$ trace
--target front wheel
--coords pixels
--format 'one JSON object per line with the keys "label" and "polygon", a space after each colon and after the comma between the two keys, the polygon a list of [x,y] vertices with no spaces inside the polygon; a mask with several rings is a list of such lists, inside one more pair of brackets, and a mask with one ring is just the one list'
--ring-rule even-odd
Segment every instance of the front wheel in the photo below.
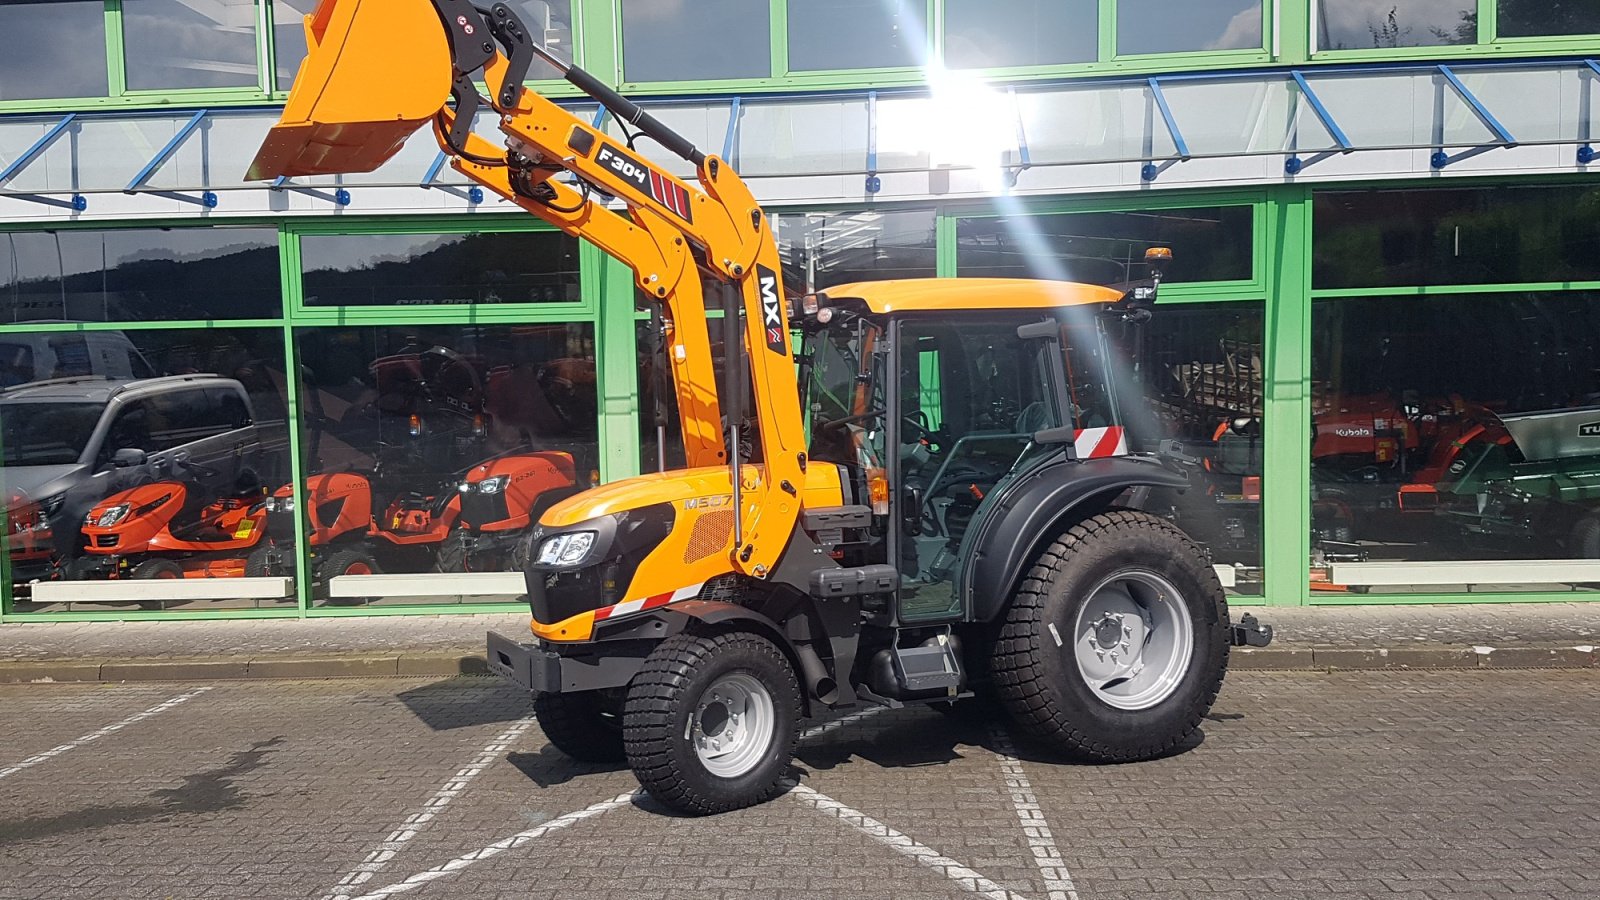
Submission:
{"label": "front wheel", "polygon": [[1218,578],[1201,549],[1170,522],[1142,512],[1119,510],[1096,515],[1070,528],[1040,554],[1017,590],[994,651],[993,666],[996,685],[1006,709],[1023,729],[1075,757],[1098,762],[1125,762],[1153,758],[1171,750],[1193,734],[1221,690],[1229,649],[1227,602]]}
{"label": "front wheel", "polygon": [[607,692],[591,691],[578,693],[541,693],[535,695],[533,703],[534,712],[539,725],[553,746],[572,759],[583,762],[603,763],[618,762],[624,760],[622,722],[618,712],[619,706]]}
{"label": "front wheel", "polygon": [[774,796],[789,765],[797,738],[801,699],[799,685],[788,659],[769,641],[755,634],[737,632],[706,636],[679,633],[656,646],[629,687],[623,720],[627,760],[641,784],[656,800],[680,812],[698,815],[717,813],[757,804]]}

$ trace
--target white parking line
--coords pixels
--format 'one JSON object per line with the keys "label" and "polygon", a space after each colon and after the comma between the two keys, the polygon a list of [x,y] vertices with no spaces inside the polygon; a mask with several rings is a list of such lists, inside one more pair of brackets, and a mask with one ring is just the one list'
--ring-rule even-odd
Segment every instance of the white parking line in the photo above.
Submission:
{"label": "white parking line", "polygon": [[33,756],[5,769],[0,769],[0,779],[32,767],[161,713],[212,689],[212,686],[205,686],[180,694],[150,708]]}
{"label": "white parking line", "polygon": [[381,887],[354,900],[376,900],[410,891],[462,870],[476,863],[510,850],[517,849],[549,833],[631,803],[641,792],[629,792],[562,816],[534,828],[528,829],[482,849],[461,856],[399,882]]}
{"label": "white parking line", "polygon": [[1040,872],[1050,900],[1079,900],[1072,878],[1057,846],[1030,782],[1015,754],[1015,748],[1008,732],[998,724],[990,726],[990,733],[1011,800],[1031,850],[1034,862]]}
{"label": "white parking line", "polygon": [[980,896],[1002,900],[1027,900],[1022,894],[1010,890],[986,878],[979,873],[949,858],[859,811],[849,807],[804,785],[797,784],[787,794],[798,802],[829,815],[924,866],[939,872],[963,889]]}
{"label": "white parking line", "polygon": [[486,769],[500,759],[513,743],[535,723],[531,715],[519,720],[496,736],[467,766],[459,770],[416,812],[411,815],[376,847],[329,892],[322,899],[349,898],[358,887],[368,881],[381,870],[428,824],[457,797],[463,793],[468,785]]}

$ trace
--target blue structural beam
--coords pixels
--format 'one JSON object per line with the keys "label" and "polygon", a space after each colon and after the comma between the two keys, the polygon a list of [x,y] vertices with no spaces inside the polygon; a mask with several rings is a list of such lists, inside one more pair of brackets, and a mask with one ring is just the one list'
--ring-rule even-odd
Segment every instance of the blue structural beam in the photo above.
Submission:
{"label": "blue structural beam", "polygon": [[738,139],[738,129],[741,112],[741,100],[740,96],[733,96],[730,106],[729,118],[721,155],[723,159],[731,164]]}
{"label": "blue structural beam", "polygon": [[75,119],[76,114],[67,114],[47,131],[28,149],[3,170],[0,170],[0,184],[3,184],[22,172],[25,168],[54,143],[68,128]]}
{"label": "blue structural beam", "polygon": [[1600,63],[1598,63],[1593,59],[1585,59],[1584,62],[1589,69],[1597,76],[1600,76]]}
{"label": "blue structural beam", "polygon": [[877,91],[869,91],[867,96],[868,104],[867,110],[868,116],[868,123],[865,189],[867,193],[875,194],[881,190],[881,179],[877,173]]}
{"label": "blue structural beam", "polygon": [[440,151],[436,156],[424,174],[419,186],[425,188],[430,188],[447,159],[447,155],[444,151]]}
{"label": "blue structural beam", "polygon": [[1191,157],[1190,152],[1163,93],[1158,77],[1150,77],[1147,81],[1158,109],[1164,121],[1175,148],[1178,158],[1187,162]]}
{"label": "blue structural beam", "polygon": [[1348,137],[1308,83],[1300,71],[1295,70],[1290,73],[1303,97],[1304,96],[1321,123],[1335,141],[1342,152],[1349,152],[1354,149]]}
{"label": "blue structural beam", "polygon": [[1517,141],[1459,79],[1449,66],[1441,64],[1437,66],[1437,70],[1447,81],[1462,100],[1466,102],[1483,124],[1495,134],[1500,143],[1507,147],[1516,146]]}
{"label": "blue structural beam", "polygon": [[144,184],[171,156],[203,121],[208,113],[208,110],[203,109],[196,112],[130,182],[123,190],[129,194],[137,193]]}

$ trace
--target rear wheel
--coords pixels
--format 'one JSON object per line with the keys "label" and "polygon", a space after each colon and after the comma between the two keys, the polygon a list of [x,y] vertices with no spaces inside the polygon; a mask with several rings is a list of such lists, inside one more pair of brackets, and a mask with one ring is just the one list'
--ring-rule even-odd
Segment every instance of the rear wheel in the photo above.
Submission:
{"label": "rear wheel", "polygon": [[[174,561],[163,559],[149,559],[132,568],[129,577],[136,579],[181,579],[185,576],[182,567]],[[141,609],[158,610],[163,608],[164,600],[142,600],[137,602]]]}
{"label": "rear wheel", "polygon": [[564,754],[578,761],[603,763],[622,761],[625,757],[620,702],[597,691],[579,693],[537,693],[533,700],[534,712],[540,727],[553,745]]}
{"label": "rear wheel", "polygon": [[801,702],[800,688],[788,659],[769,641],[755,634],[737,632],[708,636],[680,634],[660,642],[629,687],[624,719],[626,757],[642,785],[654,798],[676,810],[696,815],[722,812],[763,802],[776,794],[790,762],[797,735]]}
{"label": "rear wheel", "polygon": [[1214,571],[1198,546],[1168,521],[1140,512],[1112,510],[1074,525],[1040,554],[1018,589],[997,643],[993,661],[995,682],[1006,709],[1023,729],[1076,757],[1104,763],[1149,759],[1169,751],[1193,734],[1214,701],[1223,681],[1229,649],[1226,600]]}

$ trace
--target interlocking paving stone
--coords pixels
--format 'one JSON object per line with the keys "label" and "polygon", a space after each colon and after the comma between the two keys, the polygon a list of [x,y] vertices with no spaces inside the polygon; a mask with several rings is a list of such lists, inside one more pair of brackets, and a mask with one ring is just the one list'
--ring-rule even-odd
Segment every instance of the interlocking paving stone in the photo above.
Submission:
{"label": "interlocking paving stone", "polygon": [[[1470,897],[1600,897],[1600,670],[1233,672],[1201,737],[1181,752],[1149,763],[1102,767],[1068,765],[1011,731],[1015,752],[1080,898],[1237,897],[1466,898]],[[461,677],[222,682],[190,701],[0,781],[0,900],[70,897],[319,898],[529,709],[525,696],[491,678]],[[672,817],[647,800],[622,805],[493,856],[402,896],[575,897],[951,898],[972,896],[943,874],[792,797],[707,820]],[[882,712],[810,738],[796,757],[800,783],[1013,891],[1037,899],[1047,897],[988,725],[908,708]],[[368,888],[392,884],[635,787],[625,768],[576,764],[553,750],[533,725],[368,881]],[[0,768],[104,726],[197,685],[0,685]]]}

